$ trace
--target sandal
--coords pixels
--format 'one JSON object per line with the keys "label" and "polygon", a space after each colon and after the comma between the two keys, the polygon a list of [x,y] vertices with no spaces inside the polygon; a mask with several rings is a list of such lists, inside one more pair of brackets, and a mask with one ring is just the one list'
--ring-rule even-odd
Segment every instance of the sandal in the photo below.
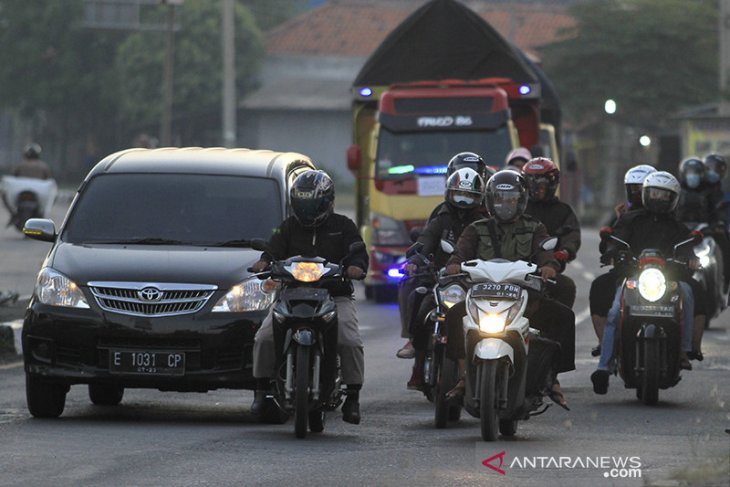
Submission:
{"label": "sandal", "polygon": [[549,394],[549,398],[555,403],[562,407],[562,408],[570,412],[570,408],[568,407],[563,394],[560,388],[560,384],[556,381],[553,385],[551,390]]}
{"label": "sandal", "polygon": [[457,381],[454,387],[445,394],[446,400],[451,400],[461,398],[465,395],[465,381],[463,377]]}

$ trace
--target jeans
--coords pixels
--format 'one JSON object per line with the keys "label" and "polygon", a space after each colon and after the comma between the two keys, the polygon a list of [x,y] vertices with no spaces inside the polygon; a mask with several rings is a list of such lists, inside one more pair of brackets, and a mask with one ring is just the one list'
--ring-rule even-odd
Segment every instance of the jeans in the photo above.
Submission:
{"label": "jeans", "polygon": [[[614,352],[616,341],[616,328],[618,323],[623,286],[619,286],[616,290],[613,302],[609,311],[601,342],[601,353],[598,366],[598,369],[605,370],[609,370],[613,368],[614,364]],[[682,342],[681,346],[683,351],[687,352],[692,350],[692,335],[694,316],[694,297],[690,285],[684,281],[680,281],[679,284],[680,295],[684,305]]]}

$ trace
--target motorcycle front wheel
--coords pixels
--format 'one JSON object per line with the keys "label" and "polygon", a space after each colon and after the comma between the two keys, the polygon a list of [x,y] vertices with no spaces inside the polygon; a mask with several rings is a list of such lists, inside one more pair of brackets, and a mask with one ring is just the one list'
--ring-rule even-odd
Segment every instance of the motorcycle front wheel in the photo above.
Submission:
{"label": "motorcycle front wheel", "polygon": [[643,345],[644,349],[643,371],[641,385],[641,400],[646,405],[655,405],[658,401],[660,366],[661,368],[659,343],[655,340],[645,340]]}
{"label": "motorcycle front wheel", "polygon": [[481,368],[480,399],[480,417],[481,433],[483,441],[496,441],[499,430],[499,380],[499,365],[497,361],[490,360],[482,362],[479,367]]}
{"label": "motorcycle front wheel", "polygon": [[451,408],[458,408],[460,417],[460,406],[450,404],[454,401],[447,400],[446,395],[455,385],[457,380],[458,370],[456,363],[447,357],[445,347],[442,350],[441,364],[437,371],[437,375],[435,378],[436,383],[434,391],[434,406],[435,410],[434,421],[435,427],[440,429],[446,427],[451,415]]}
{"label": "motorcycle front wheel", "polygon": [[296,351],[295,388],[295,434],[297,438],[305,438],[307,434],[309,414],[310,356],[311,348],[299,346]]}

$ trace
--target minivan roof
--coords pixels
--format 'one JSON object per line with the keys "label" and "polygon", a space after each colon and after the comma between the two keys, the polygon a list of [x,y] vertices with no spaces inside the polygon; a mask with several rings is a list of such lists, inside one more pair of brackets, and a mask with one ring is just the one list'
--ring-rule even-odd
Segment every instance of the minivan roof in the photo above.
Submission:
{"label": "minivan roof", "polygon": [[292,169],[304,166],[315,168],[310,158],[302,154],[293,152],[279,152],[268,150],[255,150],[243,148],[235,148],[231,149],[219,147],[205,148],[197,147],[171,148],[154,149],[134,148],[110,154],[100,161],[87,175],[86,180],[102,173],[164,173],[219,174],[274,178],[283,180]]}

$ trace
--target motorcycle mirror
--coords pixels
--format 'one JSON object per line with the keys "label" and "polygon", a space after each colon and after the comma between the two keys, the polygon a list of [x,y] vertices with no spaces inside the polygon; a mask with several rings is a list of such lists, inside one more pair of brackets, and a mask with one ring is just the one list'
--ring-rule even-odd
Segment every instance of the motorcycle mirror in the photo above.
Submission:
{"label": "motorcycle mirror", "polygon": [[33,218],[26,221],[23,230],[23,234],[28,237],[36,240],[50,242],[54,242],[57,236],[54,221],[47,219],[43,219]]}
{"label": "motorcycle mirror", "polygon": [[440,242],[440,246],[442,250],[443,251],[449,255],[454,253],[455,252],[455,248],[453,244],[447,240],[443,239]]}
{"label": "motorcycle mirror", "polygon": [[251,242],[251,248],[255,250],[263,251],[267,251],[268,242],[262,239],[252,239]]}
{"label": "motorcycle mirror", "polygon": [[412,229],[409,236],[410,237],[410,241],[415,243],[420,235],[422,229],[419,227]]}
{"label": "motorcycle mirror", "polygon": [[601,239],[605,239],[609,237],[613,232],[613,228],[609,226],[603,226],[599,231],[599,235]]}
{"label": "motorcycle mirror", "polygon": [[549,237],[541,242],[539,247],[543,250],[549,251],[550,250],[554,250],[557,246],[558,242],[558,238],[556,237]]}
{"label": "motorcycle mirror", "polygon": [[416,242],[409,247],[406,252],[406,257],[409,258],[420,252],[421,249],[423,248],[424,244],[419,242]]}
{"label": "motorcycle mirror", "polygon": [[693,242],[695,245],[701,243],[704,238],[704,236],[702,232],[698,230],[692,230],[691,234],[693,238]]}
{"label": "motorcycle mirror", "polygon": [[351,255],[362,251],[365,249],[365,245],[363,241],[356,241],[351,244],[348,248],[348,253]]}

